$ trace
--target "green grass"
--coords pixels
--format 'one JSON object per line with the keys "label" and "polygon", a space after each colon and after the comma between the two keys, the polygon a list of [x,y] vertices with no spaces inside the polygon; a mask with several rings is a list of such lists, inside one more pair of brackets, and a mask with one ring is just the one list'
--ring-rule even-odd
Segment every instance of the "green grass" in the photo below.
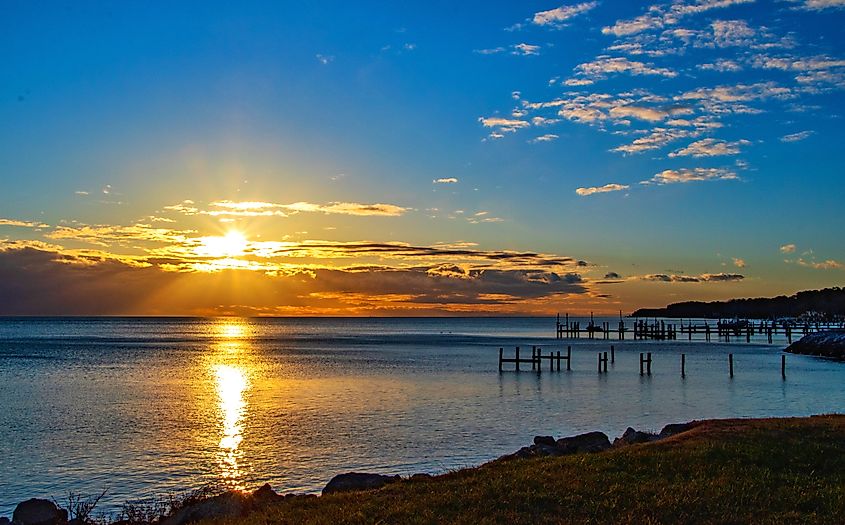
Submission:
{"label": "green grass", "polygon": [[339,524],[348,523],[499,523],[504,524],[539,523],[845,523],[845,416],[819,416],[811,418],[709,421],[688,432],[660,442],[620,448],[601,453],[496,462],[420,481],[404,480],[378,490],[313,497],[288,498],[246,518],[206,522],[202,525],[223,524],[267,525],[289,523]]}

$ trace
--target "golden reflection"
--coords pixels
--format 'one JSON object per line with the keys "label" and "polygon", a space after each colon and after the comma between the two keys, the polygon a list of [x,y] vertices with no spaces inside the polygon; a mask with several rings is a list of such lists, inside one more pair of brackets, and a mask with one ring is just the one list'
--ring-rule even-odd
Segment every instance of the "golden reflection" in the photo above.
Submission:
{"label": "golden reflection", "polygon": [[243,490],[241,469],[238,463],[244,453],[239,448],[243,438],[243,428],[246,405],[243,394],[250,384],[244,370],[232,365],[221,364],[214,367],[220,409],[222,417],[222,426],[218,454],[223,482],[235,489]]}
{"label": "golden reflection", "polygon": [[222,481],[227,487],[238,490],[244,490],[243,442],[248,413],[247,395],[250,388],[250,364],[247,343],[244,338],[248,337],[249,324],[238,320],[221,320],[212,330],[216,337],[212,351],[209,355],[209,365],[215,384],[218,402],[219,437],[217,455],[217,461]]}

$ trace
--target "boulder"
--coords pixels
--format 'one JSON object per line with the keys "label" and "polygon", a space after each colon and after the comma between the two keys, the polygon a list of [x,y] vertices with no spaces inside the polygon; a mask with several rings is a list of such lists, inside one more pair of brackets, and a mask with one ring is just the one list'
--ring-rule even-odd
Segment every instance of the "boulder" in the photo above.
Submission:
{"label": "boulder", "polygon": [[664,426],[658,436],[658,439],[664,439],[687,431],[693,428],[699,424],[696,422],[687,422],[689,423],[669,424]]}
{"label": "boulder", "polygon": [[280,500],[284,499],[284,497],[276,493],[269,484],[264,484],[264,485],[252,493],[252,500],[251,502],[253,507],[262,507]]}
{"label": "boulder", "polygon": [[552,436],[535,436],[532,442],[536,445],[543,445],[556,446],[556,439]]}
{"label": "boulder", "polygon": [[371,473],[359,473],[353,472],[338,475],[332,478],[322,491],[322,494],[327,494],[352,491],[377,489],[389,483],[397,481],[401,479],[398,475],[391,476]]}
{"label": "boulder", "polygon": [[161,521],[161,525],[182,525],[208,519],[233,518],[243,516],[249,510],[250,496],[238,491],[227,491],[225,493],[186,505],[170,516]]}
{"label": "boulder", "polygon": [[18,504],[13,513],[12,521],[21,525],[56,525],[63,524],[67,521],[68,515],[66,510],[60,509],[51,501],[43,499],[32,498]]}
{"label": "boulder", "polygon": [[560,449],[560,454],[569,454],[585,452],[599,452],[610,448],[611,444],[607,435],[601,432],[596,431],[565,438],[558,439],[556,443],[558,449]]}
{"label": "boulder", "polygon": [[828,330],[809,334],[794,342],[786,348],[786,352],[824,357],[840,360],[845,360],[845,330]]}
{"label": "boulder", "polygon": [[656,440],[659,437],[655,434],[646,432],[638,431],[629,426],[624,433],[620,437],[615,439],[613,443],[614,447],[648,442]]}

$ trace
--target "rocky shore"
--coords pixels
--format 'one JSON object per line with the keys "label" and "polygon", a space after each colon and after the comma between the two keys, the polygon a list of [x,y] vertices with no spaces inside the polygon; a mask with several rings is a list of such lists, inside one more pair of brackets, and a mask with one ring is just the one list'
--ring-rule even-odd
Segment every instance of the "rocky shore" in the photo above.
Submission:
{"label": "rocky shore", "polygon": [[[253,492],[230,491],[208,496],[188,496],[177,503],[171,502],[169,508],[144,509],[128,506],[115,517],[94,516],[91,508],[87,508],[84,504],[75,508],[63,508],[52,500],[33,498],[18,504],[13,513],[12,518],[0,517],[0,525],[185,525],[209,519],[234,519],[247,516],[288,498],[318,498],[312,494],[277,494],[268,483]],[[667,425],[658,433],[642,432],[629,427],[622,435],[611,442],[608,436],[601,432],[592,432],[556,439],[552,436],[535,436],[532,444],[497,459],[493,463],[546,456],[560,456],[584,453],[599,453],[610,449],[662,440],[693,429],[702,422],[693,422]],[[335,475],[322,490],[322,495],[377,489],[386,485],[403,481],[418,481],[436,479],[433,475],[421,473],[405,478],[398,475],[352,472]]]}
{"label": "rocky shore", "polygon": [[786,348],[786,352],[807,355],[811,355],[840,360],[845,360],[845,330],[830,330],[813,333],[804,336],[799,340],[794,342]]}

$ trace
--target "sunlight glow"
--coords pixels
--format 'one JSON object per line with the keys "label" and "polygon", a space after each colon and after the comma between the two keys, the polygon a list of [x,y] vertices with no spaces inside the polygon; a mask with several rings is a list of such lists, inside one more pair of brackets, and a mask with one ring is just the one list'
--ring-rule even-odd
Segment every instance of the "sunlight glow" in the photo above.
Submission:
{"label": "sunlight glow", "polygon": [[246,237],[240,232],[236,230],[231,230],[223,236],[214,236],[202,237],[200,240],[201,244],[195,249],[198,255],[213,257],[234,257],[243,255],[248,245]]}

